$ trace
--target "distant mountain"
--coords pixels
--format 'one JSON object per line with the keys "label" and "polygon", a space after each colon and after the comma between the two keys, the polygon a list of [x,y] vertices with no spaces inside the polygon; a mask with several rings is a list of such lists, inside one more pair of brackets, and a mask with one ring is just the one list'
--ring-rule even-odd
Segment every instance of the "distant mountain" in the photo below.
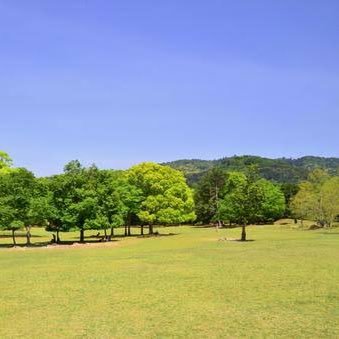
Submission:
{"label": "distant mountain", "polygon": [[187,159],[174,161],[165,163],[164,164],[176,169],[181,170],[185,175],[190,185],[194,185],[206,171],[215,166],[219,166],[229,171],[242,171],[249,165],[254,164],[258,165],[260,173],[264,178],[281,183],[296,183],[307,178],[309,172],[316,168],[323,168],[333,174],[338,172],[339,166],[339,158],[332,157],[330,158],[310,156],[301,157],[296,159],[286,158],[271,159],[258,156],[245,155],[243,156],[239,156],[225,157],[220,159],[214,160]]}

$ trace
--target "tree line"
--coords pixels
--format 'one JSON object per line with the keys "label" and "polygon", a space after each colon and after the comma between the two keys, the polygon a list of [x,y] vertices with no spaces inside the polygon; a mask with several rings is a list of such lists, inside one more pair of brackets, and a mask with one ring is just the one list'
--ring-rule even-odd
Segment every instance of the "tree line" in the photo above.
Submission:
{"label": "tree line", "polygon": [[15,232],[21,229],[26,229],[27,246],[31,244],[31,226],[42,226],[47,230],[55,233],[55,242],[60,243],[60,232],[79,230],[79,241],[84,242],[86,230],[104,230],[104,240],[109,241],[114,235],[114,229],[125,225],[125,235],[130,235],[131,225],[136,224],[141,225],[141,234],[144,234],[144,226],[148,226],[150,235],[154,233],[153,224],[160,224],[166,225],[193,222],[196,218],[194,210],[194,203],[192,190],[187,186],[186,181],[182,173],[171,168],[153,163],[143,163],[135,166],[126,171],[100,170],[94,165],[86,168],[81,165],[79,161],[71,161],[64,167],[64,173],[50,177],[36,178],[29,170],[22,168],[10,168],[10,162],[3,158],[0,167],[0,229],[12,231],[13,241],[15,245]]}
{"label": "tree line", "polygon": [[189,187],[182,172],[167,166],[151,163],[142,163],[127,170],[102,170],[93,165],[85,168],[77,159],[66,164],[62,174],[38,178],[25,168],[14,168],[10,157],[4,152],[0,152],[0,230],[11,231],[14,246],[16,242],[15,234],[19,230],[26,230],[26,244],[31,245],[31,230],[33,226],[44,227],[53,234],[55,243],[61,243],[60,232],[79,230],[79,242],[85,242],[85,230],[104,230],[103,241],[111,241],[116,227],[124,227],[125,236],[131,235],[131,226],[136,225],[140,226],[140,233],[144,236],[144,228],[147,227],[150,235],[154,233],[154,225],[177,225],[196,222],[202,224],[215,224],[218,228],[227,225],[242,225],[241,240],[246,240],[246,226],[250,224],[271,222],[280,218],[288,213],[301,219],[310,218],[317,221],[321,226],[330,226],[339,213],[339,187],[338,176],[331,176],[325,171],[317,170],[311,174],[308,181],[301,182],[299,186],[291,185],[279,185],[261,177],[256,166],[250,165],[243,171],[227,171],[219,166],[209,169],[201,178],[194,188]]}

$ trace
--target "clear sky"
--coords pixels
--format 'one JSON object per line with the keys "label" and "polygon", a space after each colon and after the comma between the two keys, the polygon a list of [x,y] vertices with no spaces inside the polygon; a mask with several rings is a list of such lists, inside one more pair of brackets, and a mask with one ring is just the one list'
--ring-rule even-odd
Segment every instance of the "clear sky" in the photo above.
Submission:
{"label": "clear sky", "polygon": [[124,168],[141,161],[167,161],[182,158],[197,158],[210,159],[237,154],[253,154],[271,157],[295,157],[306,155],[339,156],[339,0],[79,0],[0,0],[0,149],[7,151],[14,159],[15,165],[28,167],[40,176],[60,172],[67,161],[77,158],[85,164],[96,163],[100,168]]}

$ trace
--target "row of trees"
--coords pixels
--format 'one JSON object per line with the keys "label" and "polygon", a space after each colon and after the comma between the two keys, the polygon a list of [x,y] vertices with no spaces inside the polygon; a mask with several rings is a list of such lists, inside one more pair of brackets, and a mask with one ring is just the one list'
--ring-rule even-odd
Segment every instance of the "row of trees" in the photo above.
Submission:
{"label": "row of trees", "polygon": [[194,204],[192,190],[188,187],[182,173],[168,167],[152,163],[144,163],[133,167],[126,171],[100,170],[95,166],[85,168],[77,161],[72,161],[65,166],[63,174],[42,178],[35,178],[32,173],[22,168],[10,168],[11,161],[0,160],[0,229],[12,231],[14,245],[15,243],[15,231],[26,228],[27,245],[31,244],[31,226],[44,226],[47,230],[55,233],[55,242],[60,242],[60,232],[78,229],[80,235],[79,239],[82,243],[85,238],[84,231],[96,229],[104,230],[105,240],[109,241],[114,234],[114,228],[125,225],[125,234],[129,235],[131,231],[130,225],[137,223],[141,226],[141,235],[144,231],[144,225],[149,226],[149,233],[153,234],[153,224],[177,224],[195,221]]}
{"label": "row of trees", "polygon": [[268,223],[280,218],[288,213],[296,218],[316,220],[320,226],[330,226],[339,213],[339,176],[328,176],[326,171],[315,170],[306,181],[297,186],[293,184],[275,184],[259,176],[257,167],[249,166],[243,171],[226,172],[222,167],[214,167],[207,172],[193,189],[188,186],[182,172],[169,167],[153,163],[143,163],[133,167],[126,171],[100,170],[95,166],[84,167],[77,161],[71,161],[64,167],[64,173],[49,177],[37,178],[25,168],[12,168],[12,159],[5,153],[0,151],[0,229],[12,231],[13,241],[15,245],[15,232],[22,229],[26,230],[27,245],[31,244],[31,226],[42,226],[54,234],[55,242],[60,243],[60,233],[78,229],[80,243],[85,240],[85,230],[104,230],[104,240],[111,241],[116,227],[124,226],[126,235],[131,235],[131,225],[139,225],[143,236],[144,226],[148,226],[150,235],[154,233],[153,225],[158,224],[164,225],[190,223],[195,221],[205,224],[213,223],[220,227],[226,224],[242,225],[241,240],[246,240],[246,225],[254,223]]}

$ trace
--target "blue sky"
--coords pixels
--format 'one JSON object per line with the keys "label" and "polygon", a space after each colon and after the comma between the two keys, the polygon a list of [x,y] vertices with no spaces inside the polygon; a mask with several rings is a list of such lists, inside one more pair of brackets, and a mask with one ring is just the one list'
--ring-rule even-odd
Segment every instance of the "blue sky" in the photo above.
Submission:
{"label": "blue sky", "polygon": [[295,157],[306,155],[339,156],[339,0],[238,0],[193,0],[86,0],[0,0],[0,149],[7,151],[14,159],[15,165],[28,167],[40,176],[60,172],[67,161],[77,158],[85,164],[95,163],[104,168],[124,168],[142,161],[167,161],[182,158],[197,158],[210,159],[237,154],[253,154],[271,157]]}

